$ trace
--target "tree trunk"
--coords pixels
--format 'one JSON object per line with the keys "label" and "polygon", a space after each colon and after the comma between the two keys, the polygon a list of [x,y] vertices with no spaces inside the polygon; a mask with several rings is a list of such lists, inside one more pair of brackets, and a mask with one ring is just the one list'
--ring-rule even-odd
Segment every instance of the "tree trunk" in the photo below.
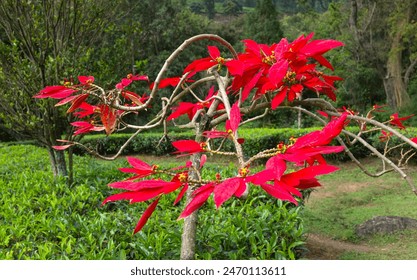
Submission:
{"label": "tree trunk", "polygon": [[[196,235],[198,218],[198,211],[196,211],[184,219],[180,259],[183,260],[191,260],[195,258]],[[208,116],[204,114],[201,118],[200,122],[196,126],[195,130],[196,134],[195,141],[200,142],[204,139],[202,133],[207,129],[209,122]],[[193,154],[191,157],[192,164],[198,171],[200,168],[200,162],[201,154]],[[196,187],[191,185],[187,191],[186,198],[186,206],[190,202],[192,198],[192,194]],[[198,180],[197,174],[192,170],[189,175],[193,180]]]}
{"label": "tree trunk", "polygon": [[[196,235],[198,216],[198,211],[196,211],[184,219],[182,238],[180,260],[194,260],[195,256]],[[193,191],[191,187],[187,191],[186,203],[188,204],[191,200],[192,196],[191,195]]]}
{"label": "tree trunk", "polygon": [[64,152],[55,150],[51,147],[47,147],[48,152],[52,169],[52,170],[54,177],[60,176],[64,176],[64,177],[68,176]]}
{"label": "tree trunk", "polygon": [[387,61],[387,74],[383,81],[388,103],[391,108],[395,110],[403,107],[410,103],[410,97],[407,92],[405,83],[403,79],[402,72],[402,58],[400,46],[401,42],[400,41],[401,39],[399,34],[394,37],[391,50],[389,57]]}
{"label": "tree trunk", "polygon": [[407,87],[404,80],[403,75],[402,54],[403,48],[402,35],[403,37],[404,28],[408,21],[408,13],[405,13],[405,17],[401,17],[398,21],[394,27],[394,32],[392,36],[391,46],[386,65],[386,69],[387,73],[383,81],[388,103],[391,108],[395,110],[402,108],[410,103],[410,97],[407,92]]}

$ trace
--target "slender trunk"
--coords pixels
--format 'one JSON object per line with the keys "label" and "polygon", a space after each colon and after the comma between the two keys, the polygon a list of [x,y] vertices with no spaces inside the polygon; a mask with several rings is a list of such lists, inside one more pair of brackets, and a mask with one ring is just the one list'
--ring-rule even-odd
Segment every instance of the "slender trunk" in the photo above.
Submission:
{"label": "slender trunk", "polygon": [[[198,211],[196,211],[184,219],[180,259],[183,260],[191,260],[195,258],[196,235],[198,219]],[[203,139],[202,133],[206,130],[209,124],[209,119],[207,115],[202,115],[200,122],[196,126],[196,135],[195,140],[200,143]],[[198,170],[200,169],[200,154],[195,154],[191,156],[191,160],[194,167]],[[190,202],[192,197],[192,193],[197,186],[192,186],[187,190],[186,199],[186,205]],[[189,173],[190,178],[197,180],[198,178],[197,174],[193,171]]]}
{"label": "slender trunk", "polygon": [[395,95],[393,94],[395,90],[394,87],[393,77],[386,76],[383,80],[384,89],[386,94],[386,99],[388,106],[394,110],[396,110],[397,106]]}
{"label": "slender trunk", "polygon": [[[182,238],[180,260],[193,260],[195,257],[196,233],[197,229],[198,215],[198,211],[196,211],[184,219]],[[186,196],[186,201],[187,205],[191,201],[192,197],[193,188],[188,188]],[[200,166],[199,155],[192,155],[192,161],[194,166]],[[194,174],[190,174],[190,176],[194,177]]]}
{"label": "slender trunk", "polygon": [[51,166],[54,177],[58,176],[58,172],[57,167],[55,153],[51,147],[47,147],[47,149],[49,156]]}
{"label": "slender trunk", "polygon": [[73,150],[71,146],[68,150],[68,186],[71,187],[74,181],[74,177],[73,162]]}
{"label": "slender trunk", "polygon": [[64,177],[68,176],[64,152],[62,151],[57,151],[55,150],[51,147],[47,147],[48,152],[50,160],[52,170],[54,177],[60,176],[64,176]]}

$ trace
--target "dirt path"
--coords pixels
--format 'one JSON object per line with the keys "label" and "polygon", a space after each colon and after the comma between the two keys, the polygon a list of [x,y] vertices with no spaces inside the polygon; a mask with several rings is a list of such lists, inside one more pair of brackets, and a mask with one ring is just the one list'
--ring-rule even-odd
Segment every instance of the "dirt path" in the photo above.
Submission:
{"label": "dirt path", "polygon": [[329,238],[325,236],[314,234],[307,234],[307,245],[308,251],[305,257],[306,259],[315,260],[335,260],[339,259],[340,255],[346,252],[359,252],[361,253],[372,252],[375,250],[371,247],[366,245],[357,244],[353,244],[348,242],[340,241]]}

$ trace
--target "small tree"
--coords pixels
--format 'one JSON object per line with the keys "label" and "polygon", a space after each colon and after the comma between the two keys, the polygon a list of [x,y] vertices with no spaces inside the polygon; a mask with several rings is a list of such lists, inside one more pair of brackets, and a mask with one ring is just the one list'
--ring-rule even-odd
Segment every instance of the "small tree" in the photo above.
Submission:
{"label": "small tree", "polygon": [[[318,176],[336,171],[338,167],[327,164],[324,155],[343,151],[369,175],[378,176],[393,170],[399,172],[417,194],[413,183],[402,168],[414,154],[413,149],[417,148],[417,138],[408,139],[394,128],[404,129],[402,122],[411,116],[400,118],[397,113],[384,123],[374,120],[374,114],[382,108],[376,105],[364,116],[348,110],[336,110],[327,99],[335,100],[335,83],[340,77],[324,74],[321,70],[332,69],[332,65],[322,56],[328,51],[344,45],[337,40],[313,40],[313,34],[301,36],[291,43],[284,39],[272,45],[260,44],[252,40],[244,40],[245,48],[243,53],[238,54],[228,42],[216,35],[202,34],[188,39],[168,57],[154,82],[150,82],[146,75],[129,75],[118,83],[114,89],[106,90],[94,83],[94,76],[78,76],[79,83],[44,87],[35,97],[61,99],[58,105],[70,104],[69,111],[83,120],[73,122],[76,135],[96,131],[103,131],[108,135],[122,129],[128,128],[136,131],[113,157],[106,157],[89,150],[97,156],[109,160],[117,158],[133,138],[142,132],[158,127],[165,128],[161,140],[167,139],[172,126],[184,129],[194,129],[195,139],[172,142],[178,156],[191,155],[190,160],[175,168],[163,169],[134,157],[126,158],[132,167],[120,168],[122,172],[133,174],[129,179],[108,184],[112,188],[125,190],[105,198],[103,204],[119,200],[128,200],[132,203],[149,201],[149,205],[134,229],[134,233],[141,230],[156,208],[159,201],[171,193],[178,192],[174,204],[186,197],[186,206],[178,219],[184,219],[181,254],[181,259],[193,259],[195,252],[195,235],[197,224],[197,211],[212,195],[217,209],[234,196],[244,200],[251,188],[261,188],[271,196],[297,204],[302,197],[301,191],[319,186]],[[241,126],[264,117],[272,110],[297,110],[324,124],[323,129],[280,143],[274,147],[257,151],[254,156],[248,157],[244,141],[238,133]],[[222,52],[217,46],[208,45],[209,56],[192,61],[184,70],[181,76],[164,78],[168,68],[182,51],[201,40],[209,40],[222,47]],[[218,174],[213,178],[203,178],[201,171],[209,155],[215,154],[234,158],[238,161],[235,177],[223,178]],[[353,156],[348,147],[356,142],[362,144],[382,160],[384,170],[374,175]],[[395,136],[403,143],[380,151],[368,144],[361,136],[372,130],[381,130],[381,141],[386,141]],[[161,109],[147,124],[140,126],[127,123],[125,116],[137,112],[146,113],[146,108],[155,103],[161,104]],[[134,82],[149,84],[150,91],[148,95],[139,95],[127,89]],[[394,148],[402,148],[399,162],[395,163],[386,156]],[[344,129],[348,123],[358,124],[361,130],[357,135]],[[82,144],[63,140],[64,145],[54,147],[59,150]],[[302,98],[305,91],[315,91],[317,98]],[[233,143],[234,151],[225,151],[224,144],[227,140]],[[257,172],[251,171],[251,166],[256,162],[264,166]],[[158,94],[162,88],[173,88],[167,96]],[[315,107],[321,110],[316,112],[303,109]],[[193,102],[183,101],[187,95]],[[331,145],[334,138],[340,145]],[[169,176],[171,180],[162,180],[163,176]],[[346,135],[346,141],[341,138],[340,133]]]}

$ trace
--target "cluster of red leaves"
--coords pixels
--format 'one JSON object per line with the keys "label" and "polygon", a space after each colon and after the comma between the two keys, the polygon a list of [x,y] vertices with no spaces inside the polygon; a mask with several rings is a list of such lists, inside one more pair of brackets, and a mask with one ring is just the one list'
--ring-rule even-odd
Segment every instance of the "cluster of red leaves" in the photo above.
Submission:
{"label": "cluster of red leaves", "polygon": [[257,88],[254,98],[258,98],[268,92],[272,92],[273,96],[271,104],[272,109],[278,107],[286,98],[291,102],[296,98],[300,98],[304,88],[312,90],[318,94],[322,93],[328,96],[330,99],[335,100],[334,87],[334,82],[341,79],[340,77],[324,75],[323,73],[317,70],[317,63],[329,69],[333,70],[332,64],[323,57],[323,54],[336,47],[343,46],[343,43],[335,40],[312,40],[313,33],[307,36],[301,36],[290,43],[284,37],[279,43],[270,45],[259,44],[252,40],[245,40],[245,52],[239,55],[238,59],[232,60],[224,63],[234,78],[231,90],[236,91],[242,89],[242,100],[246,100],[253,88]]}
{"label": "cluster of red leaves", "polygon": [[[406,130],[406,126],[402,123],[405,121],[409,119],[414,116],[414,114],[403,117],[400,117],[398,113],[393,113],[395,114],[390,115],[390,119],[386,122],[389,125],[394,128],[397,128],[401,130]],[[372,109],[368,112],[367,117],[368,118],[373,118],[373,113],[376,112],[386,112],[382,109],[386,106],[384,105],[373,105]],[[382,142],[387,142],[393,136],[393,132],[389,132],[382,130],[381,129],[381,134],[378,139]],[[411,141],[415,142],[416,137],[411,139]]]}
{"label": "cluster of red leaves", "polygon": [[[222,180],[218,177],[211,181],[202,183],[192,194],[192,198],[180,215],[180,219],[187,217],[202,206],[212,194],[217,209],[230,198],[242,196],[246,191],[249,183],[260,187],[273,197],[297,204],[296,197],[301,197],[301,190],[320,186],[316,176],[330,173],[339,169],[334,166],[328,165],[322,156],[324,154],[339,152],[343,150],[343,146],[328,146],[333,139],[338,136],[346,124],[347,112],[340,117],[333,119],[322,130],[312,132],[297,139],[293,139],[289,145],[281,145],[277,150],[276,155],[270,158],[265,165],[265,169],[253,175],[249,175],[249,167],[244,167],[239,169],[236,176]],[[164,181],[160,179],[141,179],[148,176],[156,174],[157,170],[155,166],[150,165],[138,159],[129,157],[128,161],[133,168],[122,168],[121,171],[136,175],[123,181],[111,183],[110,187],[123,189],[128,191],[107,197],[103,203],[119,200],[128,200],[132,203],[153,200],[141,217],[134,231],[136,233],[143,227],[155,209],[158,202],[162,196],[180,189],[174,204],[180,201],[188,187],[189,181],[188,174],[189,162],[184,166],[176,168],[184,171],[174,175],[171,181]],[[172,143],[179,154],[189,154],[210,152],[204,144],[191,140],[181,140]],[[241,118],[239,110],[233,109],[238,105],[234,105],[228,124],[230,132],[217,132],[224,137],[233,137],[238,128]],[[294,171],[288,172],[288,162],[293,162],[300,166],[306,166]],[[207,158],[202,155],[202,163]],[[207,132],[209,136],[213,132]]]}
{"label": "cluster of red leaves", "polygon": [[[70,123],[75,128],[74,135],[84,134],[95,131],[105,131],[107,135],[111,134],[116,129],[119,118],[124,111],[117,110],[106,104],[93,105],[87,102],[88,97],[95,89],[94,80],[94,76],[78,76],[79,84],[74,84],[70,82],[66,82],[62,85],[47,86],[33,97],[40,99],[46,98],[61,99],[55,106],[61,106],[67,104],[71,104],[66,113],[71,113],[81,120]],[[122,96],[129,106],[141,105],[149,98],[145,95],[141,96],[133,92],[124,89],[135,81],[144,81],[149,82],[148,76],[133,75],[129,74],[114,87],[120,91]],[[55,147],[59,149],[67,148],[69,145]]]}

